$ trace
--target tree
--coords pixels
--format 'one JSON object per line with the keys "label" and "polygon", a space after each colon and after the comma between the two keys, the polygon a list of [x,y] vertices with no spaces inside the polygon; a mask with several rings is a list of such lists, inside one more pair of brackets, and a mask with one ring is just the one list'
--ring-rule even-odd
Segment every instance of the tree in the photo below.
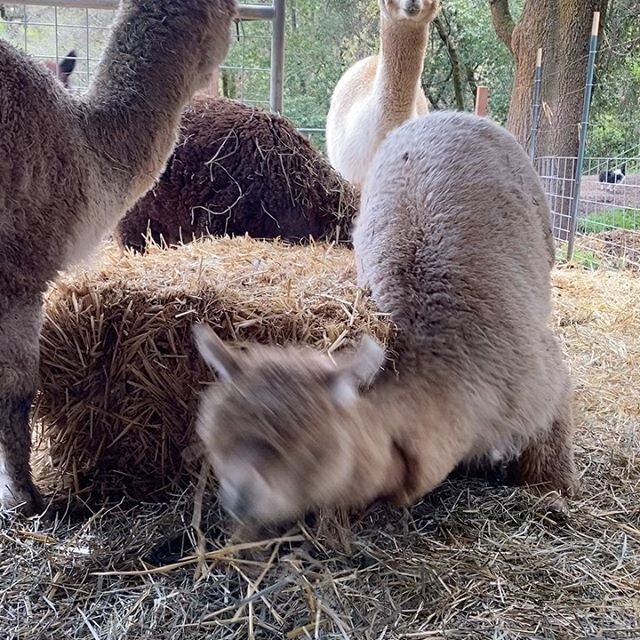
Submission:
{"label": "tree", "polygon": [[[443,0],[438,18],[434,22],[431,39],[431,45],[425,60],[425,71],[423,77],[423,86],[434,109],[458,109],[473,110],[477,86],[483,84],[490,88],[489,112],[493,120],[505,123],[513,78],[513,62],[510,54],[496,37],[489,12],[475,0]],[[513,0],[514,6],[518,8],[522,0]]]}
{"label": "tree", "polygon": [[610,0],[597,71],[597,88],[592,106],[592,117],[589,130],[589,155],[599,157],[607,157],[625,154],[636,156],[640,155],[640,113],[638,109],[640,102],[640,22],[638,18],[638,0]]}
{"label": "tree", "polygon": [[489,0],[495,32],[512,54],[515,64],[515,77],[506,126],[524,146],[528,143],[531,126],[532,98],[532,83],[538,46],[542,47],[544,71],[541,97],[543,109],[538,140],[538,155],[564,158],[554,168],[555,197],[552,203],[557,234],[562,239],[568,238],[569,222],[569,209],[572,195],[574,164],[570,159],[577,155],[588,53],[593,13],[597,10],[601,12],[601,27],[604,23],[608,0],[526,0],[520,18],[517,22],[513,19],[509,0]]}
{"label": "tree", "polygon": [[577,153],[577,132],[581,117],[583,95],[593,11],[601,11],[601,27],[604,21],[608,0],[526,0],[519,22],[515,22],[511,13],[509,0],[489,0],[494,27],[497,34],[512,54],[515,64],[515,75],[507,122],[507,126],[523,145],[527,142],[531,125],[532,97],[532,84],[538,47],[542,47],[545,72],[543,77],[542,96],[545,114],[539,143],[542,153],[571,156]]}

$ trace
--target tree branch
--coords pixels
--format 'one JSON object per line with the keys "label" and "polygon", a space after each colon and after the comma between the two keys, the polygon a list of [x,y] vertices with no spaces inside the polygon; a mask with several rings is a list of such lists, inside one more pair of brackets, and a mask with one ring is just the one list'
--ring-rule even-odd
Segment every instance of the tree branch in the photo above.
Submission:
{"label": "tree branch", "polygon": [[462,73],[462,66],[456,44],[450,34],[449,30],[441,15],[437,15],[433,22],[439,36],[446,48],[451,65],[451,71],[456,107],[460,111],[464,110],[463,80]]}
{"label": "tree branch", "polygon": [[477,81],[475,75],[478,65],[472,67],[469,65],[465,65],[466,75],[466,79],[469,91],[474,101],[476,97],[478,88]]}
{"label": "tree branch", "polygon": [[496,33],[500,39],[507,47],[512,52],[512,36],[515,25],[513,18],[510,12],[509,0],[489,0],[493,26]]}

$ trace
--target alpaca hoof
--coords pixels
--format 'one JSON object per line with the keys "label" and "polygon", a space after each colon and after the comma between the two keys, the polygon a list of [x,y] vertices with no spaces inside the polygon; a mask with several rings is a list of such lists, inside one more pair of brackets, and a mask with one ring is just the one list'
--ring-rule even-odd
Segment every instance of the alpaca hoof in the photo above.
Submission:
{"label": "alpaca hoof", "polygon": [[44,502],[41,494],[35,485],[30,484],[17,487],[6,484],[0,490],[0,509],[27,517],[41,513],[44,509]]}

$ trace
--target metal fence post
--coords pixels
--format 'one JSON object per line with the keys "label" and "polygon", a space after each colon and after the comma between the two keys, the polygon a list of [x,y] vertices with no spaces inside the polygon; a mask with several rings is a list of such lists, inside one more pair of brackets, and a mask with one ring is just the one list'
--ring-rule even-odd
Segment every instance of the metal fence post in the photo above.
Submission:
{"label": "metal fence post", "polygon": [[[270,93],[269,98],[270,107],[273,111],[281,113],[283,108],[284,65],[285,51],[285,8],[286,0],[272,0],[272,4],[239,4],[239,20],[268,20],[272,22],[271,73]],[[29,0],[18,4],[67,8],[106,10],[117,10],[119,5],[119,0]],[[25,29],[25,50],[27,33]],[[209,89],[214,90],[213,86]]]}
{"label": "metal fence post", "polygon": [[588,128],[591,98],[593,89],[593,81],[598,41],[598,36],[600,17],[600,12],[595,11],[593,17],[591,37],[583,105],[582,121],[580,131],[579,147],[574,179],[574,191],[570,211],[570,222],[567,252],[567,260],[571,261],[573,257],[577,227],[577,215],[581,192],[581,183],[584,161]]}
{"label": "metal fence post", "polygon": [[542,79],[542,48],[538,48],[537,54],[534,84],[533,101],[531,125],[531,132],[529,144],[529,155],[532,162],[535,161],[537,150],[537,142],[539,127],[539,121],[540,103]]}
{"label": "metal fence post", "polygon": [[270,101],[270,106],[273,111],[277,113],[281,113],[283,108],[284,70],[285,46],[285,0],[273,0],[274,13],[273,22],[272,49],[271,74]]}

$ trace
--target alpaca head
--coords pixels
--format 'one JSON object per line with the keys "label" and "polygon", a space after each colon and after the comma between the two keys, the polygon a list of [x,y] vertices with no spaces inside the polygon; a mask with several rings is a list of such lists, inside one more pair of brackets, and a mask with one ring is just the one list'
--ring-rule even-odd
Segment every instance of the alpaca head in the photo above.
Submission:
{"label": "alpaca head", "polygon": [[380,6],[382,14],[395,21],[406,20],[419,23],[430,22],[434,19],[439,7],[439,0],[380,0]]}
{"label": "alpaca head", "polygon": [[68,89],[70,86],[70,78],[75,68],[77,57],[75,50],[71,50],[58,64],[52,61],[46,61],[45,65],[50,72]]}
{"label": "alpaca head", "polygon": [[304,348],[254,347],[245,352],[232,351],[205,325],[194,327],[195,340],[202,357],[217,374],[219,383],[208,390],[203,398],[197,428],[208,458],[219,480],[221,499],[225,508],[238,519],[265,524],[294,519],[309,509],[338,504],[349,489],[355,461],[354,442],[345,424],[359,397],[359,388],[372,381],[384,361],[384,349],[371,338],[364,338],[355,354],[344,355],[334,364],[328,357],[313,350]]}

